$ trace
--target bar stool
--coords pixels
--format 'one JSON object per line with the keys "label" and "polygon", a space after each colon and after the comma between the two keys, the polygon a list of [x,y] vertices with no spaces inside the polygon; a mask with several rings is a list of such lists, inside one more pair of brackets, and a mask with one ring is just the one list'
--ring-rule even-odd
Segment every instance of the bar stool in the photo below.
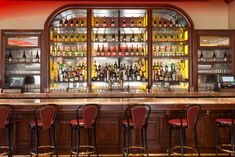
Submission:
{"label": "bar stool", "polygon": [[[76,155],[77,157],[80,155],[86,155],[90,156],[90,154],[96,153],[96,156],[99,156],[97,147],[96,136],[96,121],[99,113],[100,107],[99,105],[95,104],[85,104],[87,105],[82,105],[77,108],[76,113],[76,119],[74,119],[70,121],[71,131],[70,152],[70,156]],[[86,145],[81,145],[80,142],[80,129],[86,129],[88,132],[88,144]],[[76,148],[74,148],[73,143],[73,131],[75,130],[77,134]],[[93,138],[93,146],[91,143]]]}
{"label": "bar stool", "polygon": [[[169,141],[168,156],[170,156],[172,152],[175,155],[179,155],[184,156],[184,149],[189,149],[194,151],[198,153],[198,156],[200,156],[200,153],[197,138],[197,131],[196,133],[197,127],[198,117],[201,109],[200,105],[186,105],[182,110],[180,113],[180,118],[178,119],[172,119],[168,121],[169,129]],[[187,129],[188,128],[193,129],[194,137],[194,141],[196,148],[197,149],[187,146],[184,145],[185,129]],[[180,146],[174,146],[173,149],[171,148],[172,130],[172,129],[176,129],[179,130],[179,138]],[[180,149],[180,153],[175,152],[172,150],[178,150],[176,149]],[[183,114],[186,114],[185,118],[183,118]]]}
{"label": "bar stool", "polygon": [[[56,105],[52,104],[48,104],[50,105],[45,105],[35,108],[33,114],[34,120],[30,122],[29,126],[30,128],[30,156],[36,154],[36,156],[41,155],[51,155],[55,153],[57,157],[58,155],[58,153],[56,148],[55,131],[55,121],[57,113],[57,109]],[[43,130],[48,130],[49,138],[49,145],[40,145],[39,139],[40,131],[42,131]],[[33,137],[32,135],[35,133],[35,141],[36,145],[34,149],[32,145]],[[53,146],[51,143],[53,138]],[[46,148],[46,152],[44,152],[45,150]],[[52,137],[51,135],[52,133]]]}
{"label": "bar stool", "polygon": [[[141,155],[145,155],[146,153],[148,157],[149,156],[148,149],[147,138],[147,134],[148,120],[150,115],[151,109],[152,108],[148,105],[144,104],[142,105],[138,105],[128,106],[126,110],[126,119],[122,121],[122,123],[124,130],[124,141],[123,156],[136,155],[136,156]],[[142,132],[141,133],[142,143],[141,145],[133,146],[135,145],[130,145],[131,132],[131,128],[132,130],[136,130],[140,131],[138,133]],[[141,153],[137,153],[133,151],[137,150],[141,151]],[[126,141],[127,139],[127,143]]]}
{"label": "bar stool", "polygon": [[[235,152],[234,135],[235,124],[234,121],[235,121],[234,116],[235,112],[233,108],[232,115],[230,118],[218,118],[214,121],[216,121],[215,133],[216,131],[216,156],[218,156],[218,149],[222,151],[233,155],[233,157],[235,156]],[[220,137],[219,130],[221,128],[227,128],[229,131],[229,143],[225,144],[224,142],[224,144],[220,144],[219,135]]]}
{"label": "bar stool", "polygon": [[0,156],[8,155],[10,157],[12,156],[13,146],[12,148],[11,136],[13,125],[13,118],[14,108],[12,106],[8,105],[0,105],[0,127],[1,131],[3,129],[9,129],[7,130],[8,136],[8,146],[0,146],[0,150],[1,150]]}

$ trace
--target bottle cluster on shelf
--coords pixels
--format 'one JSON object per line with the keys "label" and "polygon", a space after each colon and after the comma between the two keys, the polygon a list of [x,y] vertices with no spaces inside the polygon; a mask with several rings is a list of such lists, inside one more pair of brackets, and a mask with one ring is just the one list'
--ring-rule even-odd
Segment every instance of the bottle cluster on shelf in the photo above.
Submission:
{"label": "bottle cluster on shelf", "polygon": [[156,31],[153,36],[153,41],[156,42],[180,42],[187,41],[188,39],[188,31],[184,30],[177,30],[169,32],[165,31]]}
{"label": "bottle cluster on shelf", "polygon": [[[19,51],[12,53],[11,49],[10,51],[9,49],[9,53],[8,57],[6,54],[7,59],[6,57],[6,61],[11,62],[40,62],[40,56],[38,51],[28,50]],[[13,51],[15,51],[14,49]]]}
{"label": "bottle cluster on shelf", "polygon": [[163,66],[163,62],[154,62],[154,64],[152,68],[153,70],[153,80],[156,81],[185,81],[187,79],[185,75],[186,71],[185,66],[183,61],[177,63],[170,63],[172,64],[167,63],[164,65]]}
{"label": "bottle cluster on shelf", "polygon": [[60,56],[66,57],[70,56],[81,57],[85,57],[87,54],[87,50],[85,46],[50,46],[50,52],[51,56],[56,57],[62,57]]}
{"label": "bottle cluster on shelf", "polygon": [[181,25],[180,21],[178,17],[167,18],[166,16],[155,16],[157,17],[153,17],[152,23],[153,27],[182,27],[182,23]]}
{"label": "bottle cluster on shelf", "polygon": [[[120,42],[145,42],[146,40],[145,34],[143,33],[135,34],[133,30],[132,34],[128,34],[124,33],[120,36]],[[93,42],[117,42],[118,40],[118,35],[114,33],[114,30],[112,34],[106,34],[105,32],[102,34],[98,34],[97,32],[94,36],[94,38]]]}
{"label": "bottle cluster on shelf", "polygon": [[78,82],[82,82],[87,80],[87,68],[85,63],[83,62],[79,62],[75,65],[74,65],[70,62],[65,63],[52,61],[51,62],[50,72],[51,76],[51,82],[74,82],[74,81]]}
{"label": "bottle cluster on shelf", "polygon": [[50,40],[53,42],[86,42],[87,40],[87,35],[85,31],[73,31],[75,30],[69,31],[58,31],[55,29],[54,31],[50,31]]}
{"label": "bottle cluster on shelf", "polygon": [[187,45],[181,46],[183,45],[178,46],[180,45],[155,45],[157,46],[153,46],[153,55],[154,57],[161,56],[186,56],[188,53],[188,47]]}
{"label": "bottle cluster on shelf", "polygon": [[108,63],[102,64],[95,61],[94,60],[94,64],[92,68],[92,81],[110,81],[108,80],[117,81],[123,80],[126,81],[146,81],[147,79],[147,75],[144,66],[140,65],[140,63],[138,64],[133,65],[119,64],[118,65],[116,61],[114,64]]}
{"label": "bottle cluster on shelf", "polygon": [[60,16],[59,23],[59,27],[86,27],[86,17],[77,17],[69,19],[67,17],[64,19],[61,17]]}
{"label": "bottle cluster on shelf", "polygon": [[[145,26],[145,22],[144,17],[138,16],[140,17],[128,17],[122,16],[124,17],[120,17],[120,22],[119,27],[143,27]],[[113,16],[111,17],[102,16],[104,17],[95,16],[97,17],[94,17],[94,21],[93,26],[96,27],[118,27],[118,18]]]}
{"label": "bottle cluster on shelf", "polygon": [[96,49],[95,56],[110,56],[108,57],[113,56],[113,57],[120,56],[127,56],[125,57],[134,56],[145,56],[146,54],[147,53],[145,48],[143,44],[142,47],[140,47],[137,45],[134,47],[132,43],[131,47],[129,47],[126,45],[125,47],[117,46],[112,46],[112,48],[109,44],[108,48],[103,45],[102,44],[102,48],[98,45]]}

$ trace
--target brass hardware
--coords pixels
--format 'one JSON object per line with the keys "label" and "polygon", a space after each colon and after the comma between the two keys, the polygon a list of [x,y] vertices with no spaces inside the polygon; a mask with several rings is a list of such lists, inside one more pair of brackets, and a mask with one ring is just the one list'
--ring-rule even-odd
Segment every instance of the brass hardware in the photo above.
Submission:
{"label": "brass hardware", "polygon": [[[79,148],[86,148],[86,151],[81,152],[83,151],[79,151],[79,155],[89,155],[95,153],[95,147],[94,146],[86,145],[80,145]],[[72,152],[72,154],[75,154],[76,156],[77,152],[75,151],[76,149],[75,147]],[[90,148],[90,152],[89,150]]]}
{"label": "brass hardware", "polygon": [[[43,153],[38,153],[40,155],[51,155],[55,153],[55,147],[54,146],[44,145],[45,146],[40,146],[38,147],[38,151],[41,152],[39,151],[46,148],[53,149],[52,151],[47,152]],[[31,154],[34,155],[36,154],[36,148],[33,148]]]}

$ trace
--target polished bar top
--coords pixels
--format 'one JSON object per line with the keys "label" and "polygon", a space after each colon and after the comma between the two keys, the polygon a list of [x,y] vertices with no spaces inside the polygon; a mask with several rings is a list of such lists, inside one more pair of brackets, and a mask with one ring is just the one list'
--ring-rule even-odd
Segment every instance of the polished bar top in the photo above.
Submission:
{"label": "polished bar top", "polygon": [[228,93],[212,92],[195,92],[175,93],[168,93],[170,92],[164,93],[134,93],[116,92],[111,92],[107,93],[0,93],[0,99],[13,99],[11,98],[18,99],[38,98],[40,99],[57,98],[55,99],[62,98],[141,98],[139,97],[146,98],[196,98],[205,97],[209,98],[211,97],[215,98],[230,97],[232,98],[235,97],[235,92]]}
{"label": "polished bar top", "polygon": [[177,104],[183,105],[190,104],[211,105],[215,104],[217,105],[221,105],[222,108],[224,104],[225,105],[231,105],[235,104],[235,98],[78,98],[74,99],[0,99],[0,104],[24,105],[40,105],[47,104],[68,105],[78,105],[90,103],[96,103],[102,105],[124,105],[139,104],[160,105],[179,105]]}

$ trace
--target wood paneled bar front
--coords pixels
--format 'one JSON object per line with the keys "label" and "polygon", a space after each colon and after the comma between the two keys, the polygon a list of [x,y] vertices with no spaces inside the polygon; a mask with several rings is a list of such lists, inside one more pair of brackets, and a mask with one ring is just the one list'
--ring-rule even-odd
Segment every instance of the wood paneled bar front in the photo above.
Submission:
{"label": "wood paneled bar front", "polygon": [[[59,154],[69,154],[69,146],[70,132],[69,121],[75,117],[75,111],[78,106],[89,103],[98,103],[101,107],[101,111],[98,118],[97,129],[97,136],[99,152],[105,155],[112,156],[112,154],[121,155],[123,144],[123,132],[121,123],[125,116],[125,110],[128,105],[141,104],[148,104],[152,107],[148,128],[148,141],[151,154],[155,154],[157,156],[166,156],[168,144],[168,129],[167,120],[173,117],[177,117],[182,107],[188,104],[198,104],[202,106],[202,110],[200,114],[197,132],[199,139],[199,144],[203,155],[213,155],[215,151],[215,135],[214,131],[215,127],[215,118],[220,117],[230,116],[235,103],[234,92],[226,95],[217,93],[205,96],[203,93],[191,93],[188,95],[173,98],[163,97],[146,97],[127,98],[112,98],[102,97],[98,98],[92,97],[82,97],[78,98],[71,97],[63,98],[59,98],[59,95],[41,94],[31,96],[23,94],[21,96],[15,95],[17,99],[12,98],[14,95],[1,94],[0,104],[9,104],[13,105],[15,109],[14,122],[14,154],[29,154],[29,123],[33,117],[33,109],[39,105],[50,104],[54,104],[58,105],[58,115],[56,123],[56,139],[58,146]],[[190,130],[186,132],[186,144],[193,145],[192,134]],[[87,136],[86,136],[85,132],[82,132],[81,140],[83,144]],[[47,138],[46,132],[41,139],[41,143],[46,142]],[[174,143],[177,144],[177,138],[173,138]],[[226,141],[226,137],[224,135],[222,141]],[[226,135],[227,135],[227,131],[221,131]],[[5,141],[1,138],[1,143]],[[176,137],[176,133],[172,136]],[[133,140],[138,138],[133,138]]]}

